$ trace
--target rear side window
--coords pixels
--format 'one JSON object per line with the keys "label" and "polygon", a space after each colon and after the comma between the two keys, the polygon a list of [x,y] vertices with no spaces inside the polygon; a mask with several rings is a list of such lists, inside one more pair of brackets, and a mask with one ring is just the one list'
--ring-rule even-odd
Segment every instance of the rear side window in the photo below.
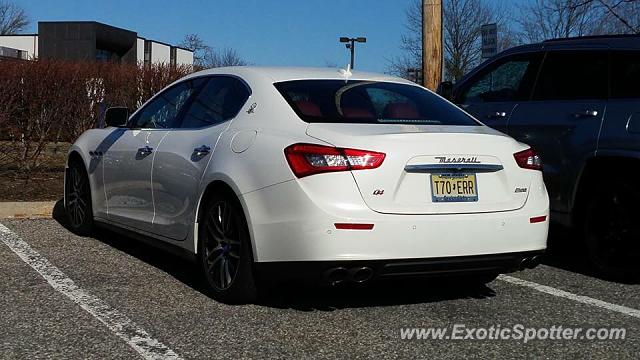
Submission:
{"label": "rear side window", "polygon": [[481,125],[455,106],[425,89],[412,85],[386,82],[366,81],[320,80],[297,80],[277,83],[274,85],[302,120],[311,123],[351,123],[435,125]]}
{"label": "rear side window", "polygon": [[211,78],[201,91],[197,94],[186,113],[182,122],[181,128],[199,128],[218,124],[231,119],[236,116],[248,98],[250,93],[246,86],[239,80],[235,78],[226,76],[219,76]]}
{"label": "rear side window", "polygon": [[608,80],[607,51],[557,51],[547,53],[534,93],[534,100],[563,100],[586,99],[602,99],[607,97]]}
{"label": "rear side window", "polygon": [[498,102],[516,101],[529,99],[539,66],[541,54],[519,54],[504,59],[487,70],[472,79],[469,84],[463,89],[458,97],[458,102],[464,104]]}
{"label": "rear side window", "polygon": [[613,51],[611,56],[612,62],[611,70],[612,74],[611,95],[612,98],[640,98],[640,51]]}

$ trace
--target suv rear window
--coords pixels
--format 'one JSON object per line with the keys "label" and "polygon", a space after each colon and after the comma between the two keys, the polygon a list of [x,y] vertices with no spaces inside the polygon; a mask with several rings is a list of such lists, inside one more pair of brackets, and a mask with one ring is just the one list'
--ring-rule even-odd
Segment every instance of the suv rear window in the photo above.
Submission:
{"label": "suv rear window", "polygon": [[277,83],[274,85],[302,120],[311,123],[353,123],[386,124],[441,125],[465,125],[469,126],[480,125],[479,123],[452,104],[432,93],[417,86],[397,83],[368,81],[318,80],[297,80]]}

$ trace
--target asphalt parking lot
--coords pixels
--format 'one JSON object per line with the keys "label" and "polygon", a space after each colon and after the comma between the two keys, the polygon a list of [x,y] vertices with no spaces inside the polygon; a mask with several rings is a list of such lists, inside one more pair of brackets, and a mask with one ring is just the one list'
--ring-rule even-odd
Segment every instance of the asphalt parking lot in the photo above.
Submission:
{"label": "asphalt parking lot", "polygon": [[[94,238],[76,237],[53,219],[0,221],[12,233],[0,232],[0,287],[0,358],[216,358],[461,358],[557,358],[637,358],[640,348],[640,285],[603,280],[593,276],[572,255],[570,250],[560,248],[544,265],[497,280],[482,288],[467,288],[449,284],[417,282],[380,285],[362,289],[279,288],[260,304],[231,306],[216,302],[203,293],[199,275],[190,263],[115,233],[100,230]],[[521,340],[432,340],[402,340],[401,328],[451,327],[457,324],[468,328],[511,327],[519,323],[528,328],[625,328],[625,340],[533,340],[525,343]],[[138,336],[161,344],[164,352],[141,352],[129,343]],[[14,240],[26,245],[34,252],[26,255],[6,244]],[[124,328],[108,324],[114,318],[130,322]],[[46,272],[54,267],[60,271],[54,276]],[[562,233],[552,240],[562,241]],[[529,281],[520,284],[513,278]],[[68,287],[71,280],[77,288]],[[135,334],[127,334],[132,326]]]}

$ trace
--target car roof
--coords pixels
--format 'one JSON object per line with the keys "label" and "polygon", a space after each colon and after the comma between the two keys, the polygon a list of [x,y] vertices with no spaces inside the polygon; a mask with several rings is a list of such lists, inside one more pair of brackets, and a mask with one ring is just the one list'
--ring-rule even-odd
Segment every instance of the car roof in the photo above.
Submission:
{"label": "car roof", "polygon": [[589,49],[594,49],[598,48],[605,49],[636,49],[640,50],[640,35],[630,34],[628,35],[605,35],[562,38],[546,40],[542,42],[522,45],[513,47],[503,51],[484,61],[462,77],[456,84],[454,88],[458,87],[478,72],[485,68],[486,65],[496,60],[510,55],[531,52],[554,50]]}
{"label": "car roof", "polygon": [[552,47],[561,46],[569,48],[576,46],[605,46],[613,48],[631,48],[640,49],[640,35],[632,34],[623,34],[621,35],[606,35],[588,36],[565,38],[551,39],[542,42],[543,47]]}
{"label": "car roof", "polygon": [[[273,67],[251,66],[236,66],[232,67],[223,67],[204,70],[194,73],[189,77],[212,75],[235,75],[247,80],[257,80],[268,81],[272,83],[294,80],[315,79],[326,79],[345,80],[344,69],[328,68],[300,67]],[[353,70],[351,76],[348,77],[349,80],[368,80],[398,82],[416,85],[416,84],[405,79],[385,74],[360,71]]]}

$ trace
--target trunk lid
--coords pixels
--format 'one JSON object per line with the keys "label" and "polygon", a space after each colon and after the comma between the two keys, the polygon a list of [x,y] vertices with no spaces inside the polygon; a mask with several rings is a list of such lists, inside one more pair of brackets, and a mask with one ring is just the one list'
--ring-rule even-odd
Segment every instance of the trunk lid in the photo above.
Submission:
{"label": "trunk lid", "polygon": [[[311,123],[307,129],[307,135],[339,147],[385,152],[386,157],[381,166],[377,169],[352,171],[354,179],[367,206],[376,212],[392,214],[439,214],[493,212],[514,210],[522,207],[526,201],[531,180],[531,170],[521,169],[514,160],[513,154],[528,147],[492,129],[481,126],[402,125]],[[448,177],[452,176],[475,175],[475,195],[465,201],[448,202],[439,197],[433,198],[432,177],[440,174]]]}

